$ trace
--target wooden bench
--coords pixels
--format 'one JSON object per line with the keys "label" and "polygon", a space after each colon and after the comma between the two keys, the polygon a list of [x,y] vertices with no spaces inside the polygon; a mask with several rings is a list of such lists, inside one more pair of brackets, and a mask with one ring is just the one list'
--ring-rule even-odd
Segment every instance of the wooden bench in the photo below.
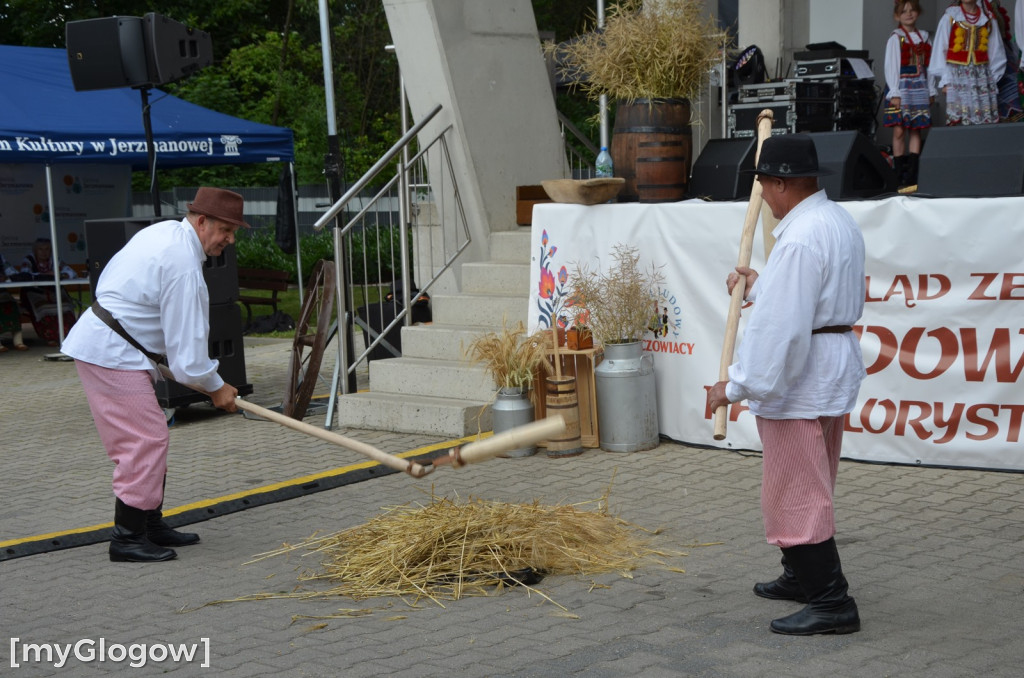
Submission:
{"label": "wooden bench", "polygon": [[[289,273],[270,269],[238,268],[238,280],[240,292],[238,301],[245,306],[247,313],[247,325],[252,319],[252,305],[263,305],[272,307],[273,312],[277,312],[278,292],[287,290],[289,286]],[[272,293],[268,296],[244,294],[241,290],[256,290]]]}

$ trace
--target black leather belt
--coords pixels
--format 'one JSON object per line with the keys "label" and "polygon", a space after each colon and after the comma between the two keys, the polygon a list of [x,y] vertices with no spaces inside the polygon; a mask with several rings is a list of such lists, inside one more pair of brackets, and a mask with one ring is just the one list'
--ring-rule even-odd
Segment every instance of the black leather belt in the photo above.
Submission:
{"label": "black leather belt", "polygon": [[826,326],[812,330],[811,334],[840,333],[844,333],[853,331],[853,327],[849,325],[835,325],[833,326]]}

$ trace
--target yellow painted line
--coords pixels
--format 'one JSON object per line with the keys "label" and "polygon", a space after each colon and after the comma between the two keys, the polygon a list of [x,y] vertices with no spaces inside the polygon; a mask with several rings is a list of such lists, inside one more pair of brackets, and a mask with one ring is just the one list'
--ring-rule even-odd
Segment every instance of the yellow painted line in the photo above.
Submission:
{"label": "yellow painted line", "polygon": [[29,542],[43,541],[58,538],[65,537],[76,534],[85,533],[113,526],[112,522],[92,526],[67,530],[59,532],[55,532],[29,537],[4,541],[0,542],[0,548],[7,547]]}
{"label": "yellow painted line", "polygon": [[[202,500],[164,511],[166,517],[197,509],[206,508],[225,502],[265,493],[326,478],[381,465],[374,461],[366,461],[259,487],[206,500]],[[0,541],[0,548],[10,547],[25,543],[55,539],[111,527],[113,523],[109,522],[92,526],[3,541]],[[441,449],[468,442],[477,439],[476,434],[453,440],[437,443],[394,455],[400,458],[420,456]],[[490,431],[479,435],[480,440],[491,436]]]}

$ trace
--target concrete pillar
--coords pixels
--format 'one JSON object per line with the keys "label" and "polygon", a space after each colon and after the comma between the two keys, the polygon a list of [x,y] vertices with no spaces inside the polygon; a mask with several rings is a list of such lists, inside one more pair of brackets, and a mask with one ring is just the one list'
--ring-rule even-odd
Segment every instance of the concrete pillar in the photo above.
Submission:
{"label": "concrete pillar", "polygon": [[450,148],[473,238],[469,260],[485,259],[489,232],[515,229],[515,187],[563,177],[565,159],[554,103],[530,0],[384,0],[384,7],[415,120],[440,103],[444,108],[423,136],[428,139],[449,125],[454,127],[454,142]]}

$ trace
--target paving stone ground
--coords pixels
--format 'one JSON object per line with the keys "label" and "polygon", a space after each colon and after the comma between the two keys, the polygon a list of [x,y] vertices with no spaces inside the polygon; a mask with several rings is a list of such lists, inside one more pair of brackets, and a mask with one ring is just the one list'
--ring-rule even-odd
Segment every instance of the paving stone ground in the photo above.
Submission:
{"label": "paving stone ground", "polygon": [[[109,563],[104,543],[0,561],[0,674],[14,676],[174,675],[265,676],[534,676],[881,677],[1021,676],[1024,657],[1021,640],[1024,593],[1024,480],[1021,474],[841,462],[838,482],[837,543],[862,616],[862,632],[845,636],[785,637],[768,632],[769,620],[799,609],[794,603],[763,600],[751,594],[752,583],[777,575],[779,551],[765,544],[758,506],[760,457],[666,441],[650,452],[620,454],[589,450],[579,457],[501,459],[456,470],[445,467],[420,481],[399,473],[195,523],[203,543],[180,549],[177,561],[151,565]],[[400,599],[278,599],[210,605],[214,601],[295,588],[299,572],[318,564],[297,554],[250,562],[253,556],[319,532],[331,532],[362,524],[392,506],[428,501],[431,495],[515,502],[576,503],[598,500],[608,492],[611,512],[637,525],[661,531],[654,538],[661,549],[685,552],[666,567],[645,566],[626,576],[548,577],[536,586],[543,596],[514,589],[483,598],[412,605]],[[31,352],[0,354],[0,542],[106,523],[112,519],[111,469],[97,437],[72,363],[44,359],[55,350],[34,343]],[[198,405],[179,412],[172,430],[167,507],[178,507],[359,463],[362,457],[268,422],[253,421]],[[148,661],[144,667],[71,658],[64,667],[24,658],[26,644],[95,642],[109,645],[200,643],[208,638],[210,667],[197,661]],[[246,340],[246,361],[253,402],[269,406],[280,402],[289,342]],[[445,443],[440,438],[344,429],[344,434],[396,453]],[[366,610],[365,616],[338,618],[348,609]]]}

